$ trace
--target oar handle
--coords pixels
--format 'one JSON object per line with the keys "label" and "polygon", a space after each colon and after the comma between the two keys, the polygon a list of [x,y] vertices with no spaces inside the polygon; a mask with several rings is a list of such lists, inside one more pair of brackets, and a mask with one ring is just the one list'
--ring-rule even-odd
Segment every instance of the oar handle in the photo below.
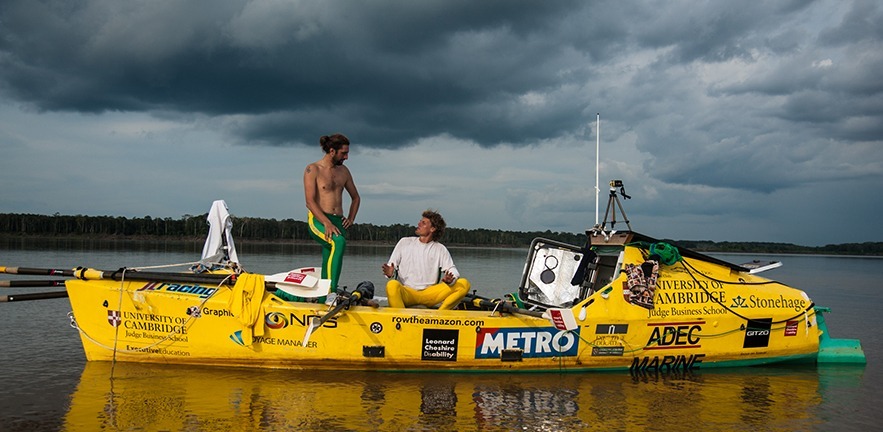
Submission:
{"label": "oar handle", "polygon": [[46,299],[61,298],[68,297],[67,291],[61,291],[59,292],[50,292],[40,293],[24,294],[4,295],[0,295],[0,302],[9,302],[18,301],[37,300]]}
{"label": "oar handle", "polygon": [[40,287],[65,286],[65,280],[4,280],[0,282],[0,287],[10,288],[29,287]]}

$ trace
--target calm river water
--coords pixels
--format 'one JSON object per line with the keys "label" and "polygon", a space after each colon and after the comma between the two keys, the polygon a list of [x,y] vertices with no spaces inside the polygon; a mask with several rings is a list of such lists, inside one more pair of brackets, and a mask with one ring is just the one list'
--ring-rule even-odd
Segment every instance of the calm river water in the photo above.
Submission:
{"label": "calm river water", "polygon": [[[861,339],[869,363],[865,366],[815,367],[769,367],[726,370],[708,370],[635,376],[624,373],[586,374],[458,374],[327,372],[256,370],[85,362],[78,334],[69,325],[67,299],[0,303],[0,326],[4,335],[0,356],[3,389],[0,393],[0,431],[78,430],[189,431],[316,430],[547,431],[564,430],[757,431],[780,430],[876,430],[883,421],[883,376],[881,372],[883,315],[878,309],[883,258],[715,255],[735,264],[755,258],[781,260],[785,265],[764,275],[805,290],[817,304],[833,309],[826,319],[834,337]],[[104,269],[188,262],[198,258],[202,245],[133,244],[94,244],[34,245],[27,242],[0,242],[0,265],[45,268],[73,268],[81,265]],[[495,297],[517,290],[527,249],[499,249],[451,248],[456,264],[482,296]],[[251,272],[272,273],[320,263],[318,247],[281,245],[269,249],[237,245],[242,264]],[[393,247],[350,246],[340,283],[351,287],[363,280],[373,280],[382,291],[380,267]],[[0,288],[0,294],[51,290],[44,288],[14,289]],[[35,279],[2,274],[1,279]]]}

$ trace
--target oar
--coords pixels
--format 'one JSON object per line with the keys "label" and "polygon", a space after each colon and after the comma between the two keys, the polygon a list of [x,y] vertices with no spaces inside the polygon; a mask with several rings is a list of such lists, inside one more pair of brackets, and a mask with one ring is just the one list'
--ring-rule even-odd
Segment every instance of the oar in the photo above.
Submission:
{"label": "oar", "polygon": [[[81,267],[71,270],[43,269],[32,269],[0,267],[0,272],[12,273],[13,269],[18,274],[61,274],[83,280],[145,281],[152,282],[179,282],[200,283],[210,285],[235,285],[236,279],[236,274],[206,274],[150,272],[123,269],[115,270],[101,270]],[[272,292],[277,290],[276,282],[265,282],[265,289]]]}
{"label": "oar", "polygon": [[573,330],[579,327],[571,309],[553,308],[549,308],[544,312],[528,310],[514,306],[510,302],[499,300],[488,300],[474,295],[470,295],[464,300],[468,302],[471,301],[474,306],[481,308],[488,309],[492,308],[496,311],[514,314],[520,314],[547,320],[555,327],[560,330]]}
{"label": "oar", "polygon": [[362,281],[352,293],[347,293],[344,288],[339,294],[336,301],[336,305],[331,311],[320,317],[313,317],[310,324],[307,329],[304,338],[302,342],[302,346],[306,346],[313,332],[319,328],[329,319],[333,317],[344,309],[348,308],[352,305],[357,304],[363,299],[369,300],[373,298],[374,290],[374,285],[369,281]]}
{"label": "oar", "polygon": [[64,286],[66,280],[2,280],[0,283],[0,287],[10,288],[29,287],[41,287]]}
{"label": "oar", "polygon": [[4,295],[0,295],[0,302],[7,302],[20,301],[35,300],[48,299],[68,297],[67,291],[61,291],[59,292],[46,292],[42,293],[22,294]]}
{"label": "oar", "polygon": [[74,276],[74,270],[66,269],[43,269],[37,268],[15,267],[10,267],[0,266],[0,273],[14,274],[31,275],[65,276]]}
{"label": "oar", "polygon": [[512,303],[500,300],[490,300],[468,294],[464,300],[471,303],[475,306],[482,309],[488,309],[513,314],[520,314],[540,318],[545,318],[542,312],[538,311],[533,311],[516,307]]}
{"label": "oar", "polygon": [[122,279],[144,281],[178,281],[195,282],[209,284],[216,284],[224,282],[230,285],[235,284],[235,275],[227,274],[214,274],[206,273],[202,274],[190,273],[184,273],[144,272],[131,269],[122,268],[118,270],[102,270],[80,267],[71,270],[16,267],[0,267],[0,273],[31,275],[56,275],[73,277],[84,280],[94,280],[109,279],[118,281]]}

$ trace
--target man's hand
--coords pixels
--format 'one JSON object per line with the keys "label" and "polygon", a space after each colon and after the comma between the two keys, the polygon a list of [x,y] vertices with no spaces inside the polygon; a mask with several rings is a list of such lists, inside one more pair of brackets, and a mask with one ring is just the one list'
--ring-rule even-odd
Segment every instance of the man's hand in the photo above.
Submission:
{"label": "man's hand", "polygon": [[395,273],[395,269],[394,265],[386,263],[385,263],[381,266],[383,274],[388,278],[392,278]]}
{"label": "man's hand", "polygon": [[325,239],[330,242],[333,236],[334,235],[339,235],[341,234],[338,228],[329,221],[328,223],[324,223],[324,227]]}
{"label": "man's hand", "polygon": [[442,282],[443,282],[449,285],[453,283],[455,279],[455,275],[454,274],[450,272],[446,272],[445,276],[442,278]]}

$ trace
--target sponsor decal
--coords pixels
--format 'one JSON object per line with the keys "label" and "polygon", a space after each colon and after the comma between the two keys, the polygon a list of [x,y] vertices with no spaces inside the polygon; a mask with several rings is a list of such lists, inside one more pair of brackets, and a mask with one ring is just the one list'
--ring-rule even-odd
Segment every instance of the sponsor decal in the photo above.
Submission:
{"label": "sponsor decal", "polygon": [[750,307],[745,303],[747,299],[742,297],[743,296],[738,296],[733,299],[733,303],[729,306],[732,308],[746,308]]}
{"label": "sponsor decal", "polygon": [[217,291],[217,288],[213,287],[207,287],[196,284],[182,284],[159,282],[148,282],[136,291],[162,291],[169,292],[192,295],[196,295],[200,298],[207,298]]}
{"label": "sponsor decal", "polygon": [[459,330],[439,329],[423,329],[422,354],[421,360],[436,361],[456,361],[458,348]]}
{"label": "sponsor decal", "polygon": [[662,370],[674,370],[681,369],[685,370],[699,368],[706,354],[693,354],[691,355],[679,355],[675,356],[671,355],[661,356],[646,356],[642,358],[635,357],[629,369],[631,371]]}
{"label": "sponsor decal", "polygon": [[188,342],[186,323],[191,318],[136,312],[123,312],[108,310],[108,323],[114,327],[122,326],[125,330],[125,337],[133,339],[147,339],[176,342]]}
{"label": "sponsor decal", "polygon": [[611,347],[601,346],[593,346],[591,356],[622,356],[624,351],[624,346],[615,346]]}
{"label": "sponsor decal", "polygon": [[436,326],[483,326],[484,322],[483,320],[470,320],[454,319],[426,316],[410,316],[408,317],[392,316],[392,322],[399,325],[404,324],[429,325]]}
{"label": "sponsor decal", "polygon": [[369,327],[371,332],[375,334],[380,334],[383,330],[383,326],[381,323],[377,322],[372,322]]}
{"label": "sponsor decal", "polygon": [[156,342],[178,342],[185,343],[189,341],[188,336],[176,334],[159,334],[146,331],[126,330],[125,333],[125,337],[130,339],[139,340],[139,339],[152,340]]}
{"label": "sponsor decal", "polygon": [[[654,299],[657,306],[662,305],[672,305],[676,304],[681,305],[716,303],[724,303],[726,300],[726,295],[724,290],[708,291],[703,290],[697,291],[665,291],[659,290]],[[683,281],[672,281],[675,282],[685,282]]]}
{"label": "sponsor decal", "polygon": [[186,314],[194,318],[200,318],[201,314],[200,310],[198,306],[192,306],[187,309]]}
{"label": "sponsor decal", "polygon": [[658,317],[664,319],[678,317],[690,317],[727,314],[728,310],[723,307],[712,305],[705,305],[700,308],[678,307],[673,306],[667,309],[657,307],[656,309],[649,311],[648,317]]}
{"label": "sponsor decal", "polygon": [[595,334],[624,334],[628,333],[629,324],[596,324]]}
{"label": "sponsor decal", "polygon": [[760,308],[787,309],[793,310],[799,312],[804,310],[807,306],[807,300],[803,299],[786,298],[780,294],[778,298],[763,298],[753,294],[745,298],[738,296],[733,299],[733,303],[729,306],[732,308],[749,308],[753,309]]}
{"label": "sponsor decal", "polygon": [[[306,346],[301,342],[303,341],[283,338],[260,336],[253,336],[253,344],[258,344],[288,347],[296,347],[317,348],[317,342],[313,341],[309,341]],[[242,331],[238,330],[230,335],[229,338],[238,345],[242,346],[246,346],[242,337]]]}
{"label": "sponsor decal", "polygon": [[212,309],[204,306],[200,313],[201,315],[219,317],[234,317],[232,312],[226,309]]}
{"label": "sponsor decal", "polygon": [[[723,283],[716,281],[693,280],[675,279],[661,279],[657,281],[657,285],[660,289],[665,290],[703,290],[701,291],[716,289],[723,289]],[[666,272],[670,273],[675,269],[667,269]]]}
{"label": "sponsor decal", "polygon": [[114,327],[122,326],[125,330],[124,337],[130,339],[138,340],[142,339],[162,342],[183,343],[188,342],[187,329],[186,324],[190,318],[135,312],[121,312],[108,310],[108,323]]}
{"label": "sponsor decal", "polygon": [[230,335],[229,337],[232,341],[241,346],[245,346],[244,341],[242,337],[242,332],[243,331],[239,330]]}
{"label": "sponsor decal", "polygon": [[126,345],[125,349],[128,351],[138,351],[143,353],[154,354],[159,354],[163,356],[169,356],[190,357],[191,353],[186,351],[180,350],[176,350],[163,347],[138,347]]}
{"label": "sponsor decal", "polygon": [[[121,324],[126,330],[126,336],[135,338],[160,339],[169,339],[175,341],[187,342],[187,338],[182,336],[187,334],[187,327],[185,326],[190,318],[166,315],[162,315],[138,312],[123,312],[119,319],[120,321],[115,325],[111,322],[110,315],[110,311],[108,311],[108,321],[115,327]],[[176,337],[173,335],[182,335]]]}
{"label": "sponsor decal", "polygon": [[543,328],[482,328],[477,332],[475,359],[491,358],[499,359],[503,350],[518,349],[523,351],[522,358],[534,358],[568,356],[577,356],[579,344],[579,329],[568,331],[559,331],[553,327],[545,327]]}
{"label": "sponsor decal", "polygon": [[784,336],[796,336],[797,334],[798,329],[799,325],[799,321],[787,321],[785,328]]}
{"label": "sponsor decal", "polygon": [[279,312],[270,312],[265,315],[265,325],[270,329],[282,329],[288,326],[289,323],[288,320],[284,314]]}
{"label": "sponsor decal", "polygon": [[756,348],[767,347],[768,345],[771,329],[772,318],[765,318],[763,319],[751,319],[746,325],[744,342],[743,343],[743,348]]}
{"label": "sponsor decal", "polygon": [[120,313],[119,311],[107,310],[108,319],[108,323],[113,327],[117,327],[119,326],[121,322],[121,318]]}
{"label": "sponsor decal", "polygon": [[644,349],[649,350],[676,349],[687,349],[700,348],[700,332],[705,321],[699,321],[660,323],[650,323],[647,325],[653,328],[652,332]]}
{"label": "sponsor decal", "polygon": [[[294,313],[290,313],[289,318],[289,323],[294,324],[295,322],[304,327],[308,326],[314,317],[321,318],[321,315],[313,314],[309,314],[295,315]],[[323,325],[324,328],[337,328],[337,323],[336,318],[329,318]]]}

